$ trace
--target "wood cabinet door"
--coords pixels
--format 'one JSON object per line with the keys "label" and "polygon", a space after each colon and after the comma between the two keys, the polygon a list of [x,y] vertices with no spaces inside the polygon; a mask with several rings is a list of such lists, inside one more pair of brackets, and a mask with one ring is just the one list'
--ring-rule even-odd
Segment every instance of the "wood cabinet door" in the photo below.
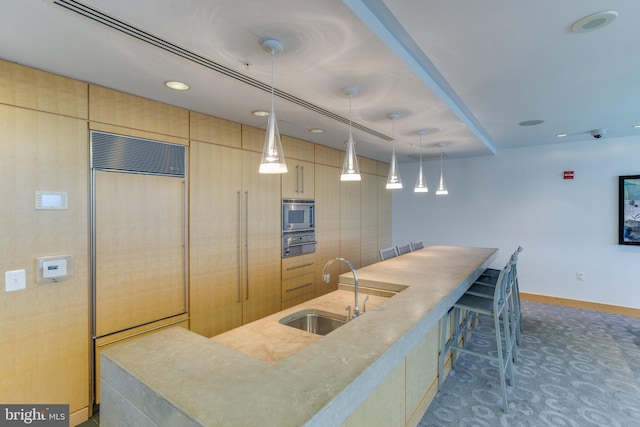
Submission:
{"label": "wood cabinet door", "polygon": [[378,184],[378,176],[366,173],[362,173],[361,190],[360,228],[361,232],[360,243],[361,268],[368,265],[378,262]]}
{"label": "wood cabinet door", "polygon": [[242,205],[244,196],[242,190],[242,150],[204,143],[192,142],[190,150],[190,326],[192,331],[210,337],[242,325],[242,253],[244,249],[242,245]]}
{"label": "wood cabinet door", "polygon": [[315,163],[297,160],[290,161],[288,162],[288,173],[282,175],[282,197],[287,198],[314,199],[314,164]]}
{"label": "wood cabinet door", "polygon": [[244,267],[243,272],[243,323],[248,323],[281,310],[281,192],[279,175],[259,174],[258,171],[262,153],[244,151],[242,169],[243,181],[243,241],[244,249],[242,263]]}
{"label": "wood cabinet door", "polygon": [[186,312],[185,261],[185,223],[184,219],[185,181],[180,178],[126,173],[100,172],[95,175],[95,251],[96,268],[95,307],[95,335],[101,336]]}
{"label": "wood cabinet door", "polygon": [[[345,258],[351,262],[355,268],[360,268],[360,225],[361,219],[360,214],[361,182],[353,181],[340,182],[340,256]],[[348,271],[345,265],[340,267],[342,272]]]}
{"label": "wood cabinet door", "polygon": [[330,285],[322,281],[322,270],[325,263],[330,259],[340,256],[340,172],[340,168],[319,164],[315,164],[316,233],[316,260],[315,265],[316,269],[315,286],[316,290],[315,295],[320,296],[337,289],[338,275],[332,273]]}

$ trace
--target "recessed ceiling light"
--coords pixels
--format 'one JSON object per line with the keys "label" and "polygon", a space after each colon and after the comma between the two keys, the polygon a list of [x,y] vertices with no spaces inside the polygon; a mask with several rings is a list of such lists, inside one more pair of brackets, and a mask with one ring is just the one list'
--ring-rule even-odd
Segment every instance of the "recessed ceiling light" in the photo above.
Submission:
{"label": "recessed ceiling light", "polygon": [[543,121],[545,120],[526,120],[528,121],[523,121],[517,124],[520,126],[532,126],[539,125],[545,122]]}
{"label": "recessed ceiling light", "polygon": [[311,128],[313,129],[309,129],[308,132],[314,134],[320,134],[324,132],[324,130],[319,128]]}
{"label": "recessed ceiling light", "polygon": [[191,88],[188,84],[178,81],[167,81],[163,84],[169,88],[174,90],[185,91]]}
{"label": "recessed ceiling light", "polygon": [[602,28],[612,22],[616,19],[618,15],[618,11],[605,11],[592,14],[582,18],[577,21],[571,26],[571,30],[575,32],[586,32],[591,31]]}
{"label": "recessed ceiling light", "polygon": [[255,110],[250,113],[253,115],[259,117],[266,117],[270,115],[269,111],[261,110]]}
{"label": "recessed ceiling light", "polygon": [[568,134],[566,133],[559,133],[555,135],[557,136],[555,137],[562,138],[568,136]]}

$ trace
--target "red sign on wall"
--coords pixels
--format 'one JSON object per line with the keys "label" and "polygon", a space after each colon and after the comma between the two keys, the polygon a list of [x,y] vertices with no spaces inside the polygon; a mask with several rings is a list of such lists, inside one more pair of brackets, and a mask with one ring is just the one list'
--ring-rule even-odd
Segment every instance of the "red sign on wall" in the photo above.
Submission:
{"label": "red sign on wall", "polygon": [[574,179],[574,171],[564,171],[564,178],[565,180],[570,179]]}

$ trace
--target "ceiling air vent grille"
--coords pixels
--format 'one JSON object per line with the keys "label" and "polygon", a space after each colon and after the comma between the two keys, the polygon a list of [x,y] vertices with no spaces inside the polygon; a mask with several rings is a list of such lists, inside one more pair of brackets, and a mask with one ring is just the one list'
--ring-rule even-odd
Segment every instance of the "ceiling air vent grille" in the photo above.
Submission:
{"label": "ceiling air vent grille", "polygon": [[[271,86],[219,64],[198,54],[188,50],[107,14],[75,0],[52,0],[54,5],[64,8],[77,14],[159,48],[224,75],[269,93],[271,92]],[[274,88],[274,95],[280,98],[345,124],[350,124],[348,119],[288,93]],[[394,139],[358,123],[353,122],[352,127],[388,142]]]}
{"label": "ceiling air vent grille", "polygon": [[91,131],[91,168],[99,170],[117,171],[178,177],[184,178],[186,174],[186,146],[99,132]]}

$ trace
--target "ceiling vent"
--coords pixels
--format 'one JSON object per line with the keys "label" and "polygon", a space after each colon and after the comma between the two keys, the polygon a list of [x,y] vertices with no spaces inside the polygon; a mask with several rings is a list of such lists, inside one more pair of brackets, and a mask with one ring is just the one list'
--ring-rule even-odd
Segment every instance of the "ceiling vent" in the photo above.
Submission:
{"label": "ceiling vent", "polygon": [[[75,0],[49,0],[56,6],[61,7],[74,13],[144,42],[180,57],[210,69],[218,73],[271,94],[271,86],[219,64],[209,59],[156,36],[146,31],[131,25],[123,21]],[[297,105],[345,124],[350,124],[348,119],[283,91],[274,88],[274,95]],[[374,130],[353,122],[351,126],[385,141],[391,141],[392,138]]]}

